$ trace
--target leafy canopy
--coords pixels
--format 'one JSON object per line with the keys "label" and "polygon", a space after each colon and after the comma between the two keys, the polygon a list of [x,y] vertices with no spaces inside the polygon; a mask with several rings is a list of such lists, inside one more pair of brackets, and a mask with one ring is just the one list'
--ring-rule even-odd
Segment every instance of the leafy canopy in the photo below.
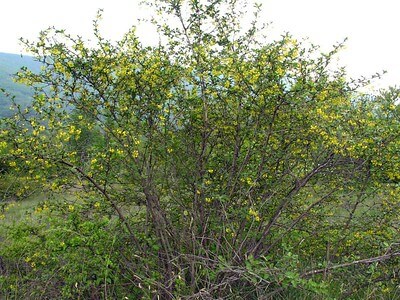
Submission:
{"label": "leafy canopy", "polygon": [[[9,164],[25,174],[26,180],[35,181],[55,191],[71,187],[77,190],[80,215],[77,223],[98,222],[96,211],[100,206],[113,221],[104,223],[118,247],[112,258],[121,287],[107,290],[109,296],[132,294],[148,297],[159,295],[164,299],[182,296],[201,297],[258,297],[306,290],[317,293],[327,293],[341,274],[328,266],[352,261],[357,258],[380,257],[395,240],[395,225],[398,220],[398,187],[392,183],[399,181],[399,110],[395,103],[399,93],[395,88],[377,97],[360,96],[354,83],[347,80],[345,69],[333,70],[331,63],[341,44],[328,53],[319,53],[317,47],[303,44],[288,34],[275,41],[266,42],[257,21],[242,29],[240,18],[245,7],[234,1],[163,0],[152,3],[157,13],[154,20],[160,35],[160,44],[153,47],[142,45],[133,28],[120,42],[113,43],[103,38],[98,28],[99,18],[94,23],[95,47],[87,46],[82,38],[68,35],[65,31],[49,29],[42,32],[38,41],[25,45],[44,66],[38,75],[25,69],[17,74],[18,81],[35,88],[32,106],[5,123],[0,134]],[[356,263],[355,275],[346,288],[351,293],[363,286],[365,270]],[[87,295],[94,288],[103,291],[102,281],[89,287],[76,288],[72,297]],[[388,264],[377,266],[376,277],[381,278],[392,266]],[[324,266],[331,277],[318,277],[320,273],[314,266]],[[64,251],[80,251],[87,246],[80,243]],[[43,266],[41,273],[51,272]]]}

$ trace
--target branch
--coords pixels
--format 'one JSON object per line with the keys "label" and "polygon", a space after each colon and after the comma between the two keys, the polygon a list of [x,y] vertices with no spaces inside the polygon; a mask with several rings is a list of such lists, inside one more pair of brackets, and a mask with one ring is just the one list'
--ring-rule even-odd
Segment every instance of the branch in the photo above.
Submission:
{"label": "branch", "polygon": [[131,237],[133,242],[140,248],[141,248],[140,244],[137,239],[133,231],[122,212],[115,202],[112,200],[110,196],[105,189],[100,186],[94,179],[94,178],[85,173],[82,169],[66,161],[60,159],[60,163],[65,165],[73,169],[80,174],[91,183],[92,183],[95,188],[106,198],[117,213],[119,218],[125,225]]}
{"label": "branch", "polygon": [[379,262],[391,259],[395,257],[400,256],[400,252],[394,252],[396,253],[387,254],[380,256],[364,259],[358,260],[351,262],[341,264],[328,267],[321,269],[312,270],[304,273],[301,276],[302,278],[311,276],[329,271],[336,270],[334,269],[344,268],[356,265],[363,264],[370,264],[375,262]]}
{"label": "branch", "polygon": [[272,248],[280,241],[282,240],[284,236],[290,232],[303,218],[305,218],[314,207],[319,205],[336,191],[332,189],[332,191],[322,197],[317,201],[311,204],[297,219],[293,221],[291,225],[287,228],[285,232],[283,233],[278,237],[277,237],[275,241],[271,242],[271,244],[266,248],[265,252],[267,252]]}
{"label": "branch", "polygon": [[297,180],[293,187],[281,201],[278,206],[267,225],[265,227],[261,237],[253,248],[250,252],[252,255],[257,254],[263,242],[269,233],[272,227],[294,195],[298,193],[308,182],[313,176],[317,174],[331,163],[331,161],[334,156],[333,154],[330,154],[326,161],[320,165],[315,168],[300,180]]}

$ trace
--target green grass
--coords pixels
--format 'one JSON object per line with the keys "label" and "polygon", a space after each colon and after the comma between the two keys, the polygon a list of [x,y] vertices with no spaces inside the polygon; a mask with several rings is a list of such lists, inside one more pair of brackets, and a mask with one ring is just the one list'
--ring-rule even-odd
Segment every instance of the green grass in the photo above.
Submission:
{"label": "green grass", "polygon": [[29,197],[29,198],[19,201],[14,201],[9,203],[6,207],[4,212],[4,216],[3,223],[8,224],[16,222],[21,221],[26,214],[28,212],[34,210],[34,209],[39,203],[47,200],[47,196],[43,194],[39,194],[41,195],[34,195]]}
{"label": "green grass", "polygon": [[[29,212],[33,212],[38,205],[46,201],[52,202],[56,201],[74,201],[75,199],[74,195],[68,193],[56,196],[52,195],[52,196],[46,193],[36,193],[24,199],[16,201],[12,201],[6,204],[3,213],[0,213],[2,225],[10,225],[23,221]],[[2,230],[0,227],[0,235]]]}

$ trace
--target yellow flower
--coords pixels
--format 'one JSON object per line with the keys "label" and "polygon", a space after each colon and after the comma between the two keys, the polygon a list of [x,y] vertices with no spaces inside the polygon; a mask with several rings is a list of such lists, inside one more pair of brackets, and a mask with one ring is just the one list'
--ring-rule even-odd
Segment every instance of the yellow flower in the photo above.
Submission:
{"label": "yellow flower", "polygon": [[250,208],[248,214],[251,216],[258,222],[260,221],[260,217],[258,211],[254,210],[255,209]]}

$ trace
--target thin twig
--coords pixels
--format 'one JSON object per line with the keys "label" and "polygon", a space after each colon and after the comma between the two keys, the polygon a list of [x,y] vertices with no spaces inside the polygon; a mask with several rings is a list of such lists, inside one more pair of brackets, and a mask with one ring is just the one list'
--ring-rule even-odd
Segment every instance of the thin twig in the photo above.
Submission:
{"label": "thin twig", "polygon": [[391,259],[395,257],[400,256],[400,252],[394,252],[396,253],[387,254],[380,256],[369,258],[354,261],[350,262],[323,268],[321,269],[317,269],[306,272],[301,275],[302,278],[311,276],[331,271],[336,269],[349,267],[352,266],[362,264],[370,264],[375,262],[379,262]]}

